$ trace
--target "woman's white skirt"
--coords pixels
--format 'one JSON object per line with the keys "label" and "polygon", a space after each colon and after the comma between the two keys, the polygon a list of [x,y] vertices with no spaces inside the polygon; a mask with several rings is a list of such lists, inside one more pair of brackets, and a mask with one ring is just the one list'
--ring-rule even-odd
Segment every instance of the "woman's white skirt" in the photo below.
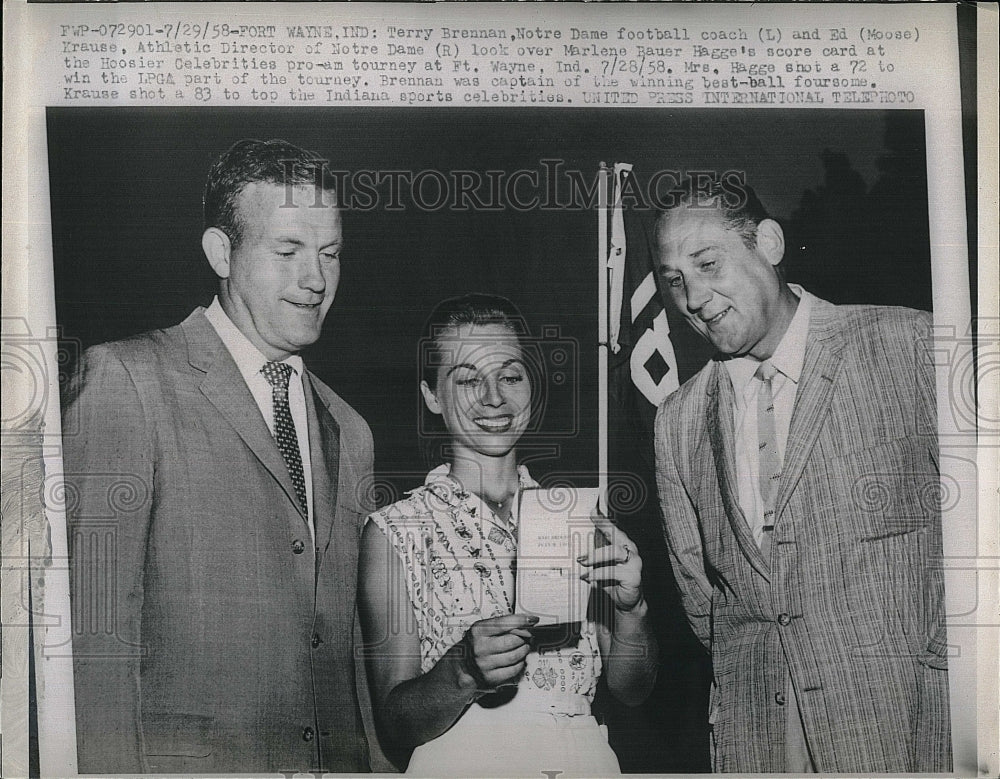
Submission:
{"label": "woman's white skirt", "polygon": [[525,710],[518,706],[504,705],[488,709],[473,703],[448,731],[437,738],[414,749],[406,774],[429,777],[543,777],[550,771],[561,779],[572,777],[608,777],[622,773],[617,758],[607,742],[607,727],[600,724],[589,714],[572,715]]}

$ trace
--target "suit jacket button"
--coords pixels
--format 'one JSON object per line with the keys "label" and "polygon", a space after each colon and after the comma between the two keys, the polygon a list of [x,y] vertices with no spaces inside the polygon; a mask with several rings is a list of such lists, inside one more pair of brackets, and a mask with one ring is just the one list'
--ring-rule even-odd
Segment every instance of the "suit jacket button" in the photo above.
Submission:
{"label": "suit jacket button", "polygon": [[303,553],[305,548],[305,544],[299,539],[295,539],[292,543],[291,547],[294,554],[298,555]]}
{"label": "suit jacket button", "polygon": [[307,742],[311,742],[314,738],[314,731],[311,727],[307,727],[302,731],[302,736],[303,740]]}
{"label": "suit jacket button", "polygon": [[781,692],[777,692],[774,697],[775,703],[783,707],[786,703],[786,698],[785,694]]}
{"label": "suit jacket button", "polygon": [[778,615],[777,621],[779,625],[784,626],[788,626],[791,621],[791,617],[786,613],[782,613]]}
{"label": "suit jacket button", "polygon": [[319,647],[323,643],[323,639],[317,634],[313,634],[311,641],[311,645],[314,649]]}

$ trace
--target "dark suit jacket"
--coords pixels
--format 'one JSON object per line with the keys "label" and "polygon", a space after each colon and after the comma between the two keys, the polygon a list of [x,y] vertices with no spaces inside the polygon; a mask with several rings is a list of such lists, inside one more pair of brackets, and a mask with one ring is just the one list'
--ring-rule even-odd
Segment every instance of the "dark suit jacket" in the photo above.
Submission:
{"label": "dark suit jacket", "polygon": [[734,457],[733,390],[723,363],[714,361],[662,403],[656,422],[657,474],[667,544],[684,604],[695,633],[712,654],[715,685],[712,700],[715,770],[770,773],[783,770],[786,709],[783,692],[790,674],[798,699],[810,750],[820,772],[882,772],[951,771],[951,753],[944,612],[934,371],[929,359],[930,315],[905,309],[864,306],[836,306],[817,300],[812,311],[803,371],[797,391],[776,504],[776,520],[770,557],[763,557],[740,510]]}
{"label": "dark suit jacket", "polygon": [[266,772],[319,769],[356,772],[369,769],[364,736],[354,660],[356,571],[360,523],[371,507],[366,496],[373,465],[372,436],[364,420],[322,382],[307,373],[306,386],[314,494],[315,552],[284,461],[234,361],[199,308],[180,325],[88,349],[80,389],[67,406],[71,424],[64,443],[70,551],[79,765],[81,772]]}

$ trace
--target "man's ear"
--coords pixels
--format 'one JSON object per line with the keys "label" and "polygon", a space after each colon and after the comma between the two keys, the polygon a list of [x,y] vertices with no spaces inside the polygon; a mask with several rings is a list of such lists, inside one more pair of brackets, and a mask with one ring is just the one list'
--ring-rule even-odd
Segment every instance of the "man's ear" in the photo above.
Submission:
{"label": "man's ear", "polygon": [[230,272],[231,244],[229,236],[223,231],[216,227],[210,227],[204,231],[202,238],[202,247],[205,255],[215,274],[221,279],[229,278]]}
{"label": "man's ear", "polygon": [[426,406],[432,413],[440,415],[442,411],[441,405],[435,393],[429,386],[426,381],[420,381],[420,389]]}
{"label": "man's ear", "polygon": [[772,266],[777,266],[784,257],[785,242],[782,228],[774,219],[764,219],[757,225],[756,238],[756,247]]}

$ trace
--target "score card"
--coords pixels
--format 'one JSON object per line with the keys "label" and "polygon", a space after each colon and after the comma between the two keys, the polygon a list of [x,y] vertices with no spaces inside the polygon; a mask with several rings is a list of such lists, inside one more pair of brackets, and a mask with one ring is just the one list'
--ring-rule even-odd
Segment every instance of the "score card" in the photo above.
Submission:
{"label": "score card", "polygon": [[559,487],[548,489],[525,489],[520,494],[516,583],[516,612],[539,616],[539,626],[585,621],[591,586],[579,578],[585,571],[576,558],[594,547],[595,527],[590,515],[598,500],[599,488]]}

